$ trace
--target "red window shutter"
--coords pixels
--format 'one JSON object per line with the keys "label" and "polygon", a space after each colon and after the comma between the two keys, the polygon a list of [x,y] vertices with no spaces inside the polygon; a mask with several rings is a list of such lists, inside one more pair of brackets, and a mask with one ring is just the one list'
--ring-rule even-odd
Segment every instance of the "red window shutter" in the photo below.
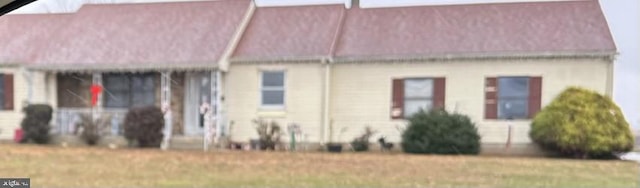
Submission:
{"label": "red window shutter", "polygon": [[531,77],[529,81],[529,89],[528,108],[528,112],[529,118],[532,118],[540,111],[541,107],[542,81],[542,77]]}
{"label": "red window shutter", "polygon": [[404,107],[404,80],[402,79],[393,79],[392,82],[392,103],[390,111],[391,117],[393,119],[400,119],[404,118],[404,111],[403,113]]}
{"label": "red window shutter", "polygon": [[433,108],[436,109],[445,109],[446,84],[446,80],[443,76],[438,78],[434,78],[433,103]]}
{"label": "red window shutter", "polygon": [[4,85],[4,104],[3,109],[8,110],[13,110],[14,108],[14,82],[13,75],[11,74],[5,74],[3,75]]}
{"label": "red window shutter", "polygon": [[485,89],[484,87],[485,95],[485,119],[497,119],[498,115],[498,106],[497,102],[498,98],[498,85],[497,78],[495,77],[487,77],[485,81]]}

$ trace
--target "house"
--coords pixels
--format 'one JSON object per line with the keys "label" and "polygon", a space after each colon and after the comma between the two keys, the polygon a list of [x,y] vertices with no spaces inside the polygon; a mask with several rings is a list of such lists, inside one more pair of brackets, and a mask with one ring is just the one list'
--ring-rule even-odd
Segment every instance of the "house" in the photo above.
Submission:
{"label": "house", "polygon": [[[10,39],[24,46],[8,45],[3,50],[26,46],[30,48],[35,46],[37,53],[21,56],[8,56],[16,59],[20,67],[15,69],[16,74],[38,75],[29,78],[34,80],[30,85],[17,76],[15,85],[19,87],[13,96],[21,96],[13,101],[21,104],[12,111],[10,122],[2,125],[2,129],[12,130],[18,127],[21,116],[22,103],[49,103],[55,108],[52,134],[61,135],[76,134],[78,130],[76,126],[81,114],[97,114],[111,118],[111,125],[103,130],[104,134],[117,136],[123,133],[122,121],[127,110],[131,107],[150,105],[163,106],[170,106],[173,121],[169,124],[173,130],[173,134],[186,136],[201,135],[205,127],[199,109],[203,103],[208,103],[210,111],[216,111],[218,98],[217,92],[220,75],[218,63],[228,49],[229,44],[246,15],[250,1],[236,0],[229,1],[95,5],[87,5],[71,16],[43,15],[14,15],[3,17],[0,20],[20,22],[25,25],[34,26],[45,20],[35,20],[52,17],[48,24],[35,31],[27,27],[15,28],[11,31],[13,35],[23,36],[18,32],[33,31],[32,36],[24,37],[33,41],[22,41],[18,38]],[[90,87],[98,84],[104,91],[98,97],[97,104],[92,105]],[[6,139],[12,137],[12,132],[2,132],[2,138]],[[28,98],[23,94],[27,90],[37,94]],[[37,38],[42,32],[49,36]]]}
{"label": "house", "polygon": [[[225,78],[227,115],[234,123],[233,138],[241,141],[256,137],[251,125],[251,119],[260,117],[280,121],[282,125],[293,122],[302,125],[310,143],[347,142],[361,134],[366,126],[370,126],[393,142],[400,142],[401,129],[407,124],[404,119],[421,108],[442,107],[450,111],[469,115],[476,124],[482,138],[484,152],[501,152],[508,139],[514,153],[536,152],[528,135],[531,119],[537,112],[568,86],[581,86],[612,96],[613,65],[616,49],[598,1],[568,1],[564,2],[543,2],[363,9],[358,8],[346,9],[336,6],[283,7],[257,8],[231,59],[231,66]],[[344,126],[349,128],[343,135],[339,132]]]}
{"label": "house", "polygon": [[[42,91],[29,98],[30,102],[42,100],[53,105],[56,111],[55,134],[72,134],[75,116],[80,113],[109,114],[113,121],[107,132],[114,135],[121,134],[121,118],[128,107],[151,104],[170,108],[173,116],[170,125],[175,136],[200,137],[208,126],[204,124],[199,109],[204,102],[210,104],[217,139],[224,135],[233,141],[245,143],[257,137],[252,120],[262,118],[274,120],[285,126],[296,123],[302,127],[304,142],[322,144],[329,142],[348,142],[369,126],[393,142],[398,142],[407,117],[421,109],[442,108],[471,116],[481,134],[484,152],[498,151],[505,147],[508,139],[515,152],[535,152],[528,135],[531,118],[567,86],[582,86],[607,95],[612,95],[613,65],[616,48],[599,4],[596,0],[405,7],[364,9],[354,6],[348,9],[340,5],[295,6],[283,7],[257,7],[250,1],[225,1],[100,5],[86,5],[76,13],[59,17],[64,26],[44,33],[52,35],[43,47],[36,48],[32,55],[20,57],[11,70],[33,75],[28,85],[16,78],[13,85],[23,87],[20,91]],[[89,105],[89,87],[100,84],[105,89],[94,108]],[[16,128],[17,119],[2,125],[4,129]],[[0,18],[0,26],[13,17]],[[0,138],[10,138],[9,133],[2,132]]]}

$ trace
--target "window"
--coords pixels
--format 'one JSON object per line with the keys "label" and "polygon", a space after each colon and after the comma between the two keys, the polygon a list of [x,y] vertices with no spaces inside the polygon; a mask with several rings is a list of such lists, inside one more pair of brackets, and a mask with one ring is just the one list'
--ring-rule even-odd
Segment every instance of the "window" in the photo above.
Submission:
{"label": "window", "polygon": [[405,119],[416,113],[420,111],[420,109],[427,111],[431,109],[433,105],[433,79],[404,79],[404,111]]}
{"label": "window", "polygon": [[284,108],[284,102],[285,88],[284,84],[285,76],[285,71],[262,71],[261,88],[261,106],[269,108]]}
{"label": "window", "polygon": [[529,77],[499,77],[498,80],[498,85],[500,88],[498,91],[498,119],[524,119],[528,117],[528,109],[529,87]]}
{"label": "window", "polygon": [[[5,96],[4,81],[4,75],[1,75],[0,73],[0,96]],[[0,106],[4,106],[4,97],[0,97]]]}
{"label": "window", "polygon": [[106,90],[103,96],[105,102],[104,106],[112,108],[125,108],[154,105],[156,96],[154,78],[154,74],[107,74],[109,75],[104,75],[103,82],[105,90]]}
{"label": "window", "polygon": [[73,108],[77,108],[90,107],[90,100],[87,100],[91,97],[90,89],[92,82],[92,74],[82,74],[70,73],[68,74],[56,74],[57,80],[56,82],[57,86],[57,93],[58,107]]}
{"label": "window", "polygon": [[485,98],[485,119],[504,119],[508,120],[515,119],[527,119],[531,118],[540,110],[541,92],[541,77],[491,77],[486,79]]}
{"label": "window", "polygon": [[427,111],[436,108],[444,108],[445,96],[445,78],[407,78],[403,79],[392,79],[392,93],[391,116],[392,119],[402,119],[407,118],[421,110],[421,109]]}
{"label": "window", "polygon": [[0,74],[0,109],[5,110],[13,110],[13,102],[14,104],[13,97],[13,75],[11,74]]}

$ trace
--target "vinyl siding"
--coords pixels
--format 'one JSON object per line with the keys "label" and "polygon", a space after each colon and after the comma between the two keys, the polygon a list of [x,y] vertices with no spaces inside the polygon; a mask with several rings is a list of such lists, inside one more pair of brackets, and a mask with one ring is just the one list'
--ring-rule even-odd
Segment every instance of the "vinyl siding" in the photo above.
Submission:
{"label": "vinyl siding", "polygon": [[[251,139],[258,138],[252,120],[259,117],[279,122],[284,134],[286,132],[286,126],[290,123],[296,123],[300,125],[304,134],[308,135],[305,141],[314,142],[319,142],[322,119],[322,94],[324,70],[320,64],[262,64],[258,65],[254,64],[232,64],[225,76],[224,93],[225,91],[225,104],[224,108],[227,115],[227,120],[232,123],[231,132],[232,140],[238,142],[247,142]],[[260,108],[260,70],[285,70],[285,108],[282,110],[269,110]],[[288,140],[288,136],[283,135],[282,140]]]}
{"label": "vinyl siding", "polygon": [[338,64],[333,67],[331,88],[331,115],[337,131],[341,127],[347,126],[349,130],[340,137],[340,141],[347,142],[361,134],[365,126],[371,126],[378,132],[371,141],[374,142],[380,135],[385,135],[389,141],[400,142],[400,133],[395,127],[407,125],[404,120],[391,120],[390,116],[391,94],[391,83],[393,78],[412,77],[446,77],[446,109],[469,115],[478,128],[483,143],[505,143],[508,135],[508,125],[513,125],[513,143],[531,143],[528,134],[530,127],[530,121],[517,121],[509,122],[501,120],[484,120],[484,95],[485,77],[498,76],[542,76],[542,107],[547,104],[568,86],[580,86],[605,94],[607,89],[607,65],[609,61],[601,59],[581,59],[579,60],[515,60],[481,61],[440,62],[420,63],[379,63],[357,64]]}
{"label": "vinyl siding", "polygon": [[[14,110],[0,110],[0,140],[13,139],[14,130],[20,127],[20,123],[23,117],[22,108],[23,110],[24,105],[28,98],[28,84],[24,70],[16,67],[9,68],[0,68],[0,73],[10,73],[14,75]],[[32,95],[34,103],[40,103],[49,104],[46,90],[47,86],[45,83],[45,73],[39,72],[32,72],[33,84],[33,91]]]}

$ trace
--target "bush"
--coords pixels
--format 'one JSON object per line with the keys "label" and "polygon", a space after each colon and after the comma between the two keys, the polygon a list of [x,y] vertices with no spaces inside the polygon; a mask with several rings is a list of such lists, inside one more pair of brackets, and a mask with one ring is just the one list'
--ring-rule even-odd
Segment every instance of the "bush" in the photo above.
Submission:
{"label": "bush", "polygon": [[51,106],[44,104],[33,104],[25,107],[23,110],[26,114],[24,118],[21,123],[21,127],[24,132],[24,136],[20,142],[23,143],[27,142],[32,141],[39,144],[45,144],[49,142],[50,138],[49,132],[50,130],[50,126],[49,124],[51,120],[53,110]]}
{"label": "bush", "polygon": [[78,123],[78,127],[82,129],[80,137],[85,141],[85,143],[91,146],[96,145],[101,138],[103,133],[102,132],[101,128],[103,128],[109,125],[109,120],[111,120],[111,116],[103,116],[94,121],[90,114],[81,114],[80,117],[81,121]]}
{"label": "bush", "polygon": [[354,151],[368,151],[369,149],[369,140],[371,136],[376,133],[370,127],[366,127],[364,133],[360,136],[354,139],[351,143],[351,147],[352,147]]}
{"label": "bush", "polygon": [[266,121],[262,119],[257,119],[253,121],[256,125],[256,130],[259,136],[259,146],[261,150],[265,150],[269,149],[271,150],[275,150],[275,146],[280,144],[281,130],[281,129],[278,123],[274,121]]}
{"label": "bush", "polygon": [[147,107],[139,107],[130,109],[125,118],[124,127],[124,134],[125,138],[129,141],[129,146],[148,147],[159,147],[161,143],[163,138],[163,134],[164,120],[163,114],[160,108],[153,106]]}
{"label": "bush", "polygon": [[531,139],[545,149],[558,152],[563,155],[578,158],[598,158],[611,156],[616,153],[630,151],[633,147],[634,140],[628,124],[618,106],[609,98],[592,91],[575,87],[570,87],[558,96],[548,105],[537,114],[532,122],[530,134]]}
{"label": "bush", "polygon": [[402,141],[401,145],[404,151],[408,153],[441,154],[478,154],[480,150],[480,137],[475,126],[467,116],[459,114],[451,114],[444,110],[439,109],[426,112],[422,111],[409,118],[409,125],[402,135]]}

